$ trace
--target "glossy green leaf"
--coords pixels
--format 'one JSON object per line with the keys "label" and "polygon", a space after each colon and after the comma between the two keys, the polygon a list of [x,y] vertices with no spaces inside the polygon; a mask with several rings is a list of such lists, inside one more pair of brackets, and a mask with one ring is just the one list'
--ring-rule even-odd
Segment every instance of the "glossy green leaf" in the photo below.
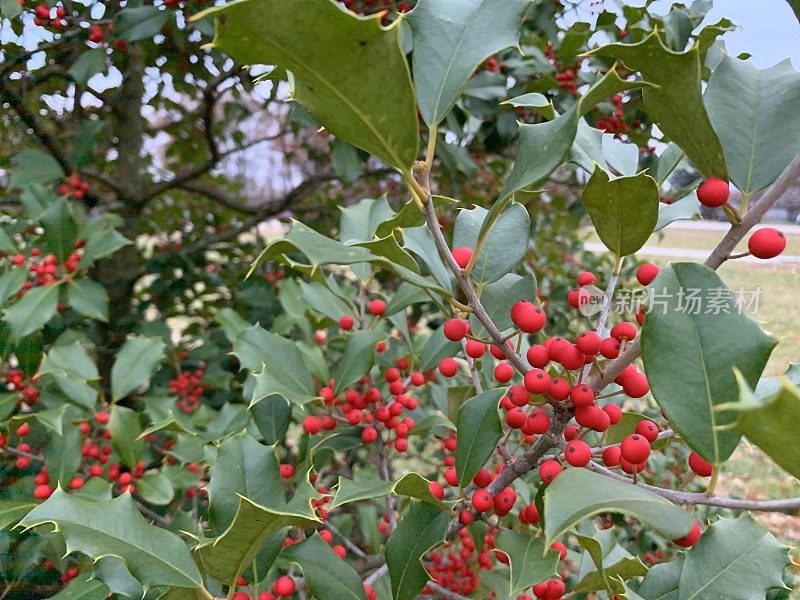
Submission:
{"label": "glossy green leaf", "polygon": [[543,540],[524,533],[520,533],[507,529],[502,528],[496,539],[496,548],[508,556],[510,567],[510,577],[509,596],[520,594],[526,589],[540,582],[556,576],[559,556],[556,551],[545,548]]}
{"label": "glossy green leaf", "polygon": [[460,347],[458,343],[447,339],[444,335],[443,329],[440,327],[431,333],[431,335],[425,340],[419,353],[419,370],[424,371],[434,369],[444,357],[448,356],[452,357],[459,351]]}
{"label": "glossy green leaf", "polygon": [[672,561],[659,564],[653,566],[643,580],[638,589],[639,596],[648,600],[679,600],[678,590],[685,554],[680,554]]}
{"label": "glossy green leaf", "polygon": [[[349,243],[369,241],[374,238],[379,225],[395,216],[395,213],[389,205],[387,200],[384,196],[377,199],[366,198],[351,206],[339,208],[341,214],[338,238],[343,243]],[[392,232],[388,231],[377,237],[382,237]]]}
{"label": "glossy green leaf", "polygon": [[740,403],[730,408],[733,412],[738,412],[737,430],[746,436],[748,440],[760,448],[787,472],[800,480],[800,449],[796,443],[797,433],[800,429],[800,388],[784,380],[778,392],[764,398],[758,398],[752,391],[740,372],[736,371],[736,375],[740,390]]}
{"label": "glossy green leaf", "polygon": [[352,332],[347,335],[344,351],[332,375],[335,381],[334,392],[338,394],[369,373],[375,361],[376,351],[376,344],[380,341],[386,339],[386,334],[378,331],[365,330]]}
{"label": "glossy green leaf", "polygon": [[106,585],[96,579],[89,579],[85,574],[80,574],[78,577],[68,582],[66,586],[57,593],[49,598],[52,600],[107,600],[110,591]]}
{"label": "glossy green leaf", "polygon": [[658,231],[670,224],[679,220],[695,220],[700,219],[700,213],[701,205],[696,195],[696,191],[691,194],[670,204],[659,204],[658,216],[658,220],[654,230]]}
{"label": "glossy green leaf", "polygon": [[474,476],[484,465],[493,453],[497,443],[502,436],[503,432],[498,411],[499,402],[507,388],[497,388],[482,393],[469,399],[459,409],[457,422],[458,442],[455,452],[455,463],[459,486],[463,488],[467,486]]}
{"label": "glossy green leaf", "polygon": [[77,227],[70,211],[68,200],[62,196],[48,205],[38,218],[44,230],[46,246],[63,263],[74,249],[74,245],[77,235]]}
{"label": "glossy green leaf", "polygon": [[650,176],[643,173],[611,179],[607,173],[600,168],[596,167],[582,195],[582,201],[603,244],[619,258],[633,254],[643,246],[652,233],[658,219],[659,195],[658,187]]}
{"label": "glossy green leaf", "polygon": [[796,109],[800,101],[800,74],[793,68],[790,58],[767,69],[760,70],[749,62],[725,56],[713,72],[706,89],[704,100],[711,121],[722,143],[731,182],[742,192],[749,195],[762,189],[774,182],[800,149],[800,115]]}
{"label": "glossy green leaf", "polygon": [[67,299],[69,304],[73,309],[87,317],[105,322],[108,320],[108,306],[109,300],[108,295],[104,287],[98,283],[86,278],[73,280],[67,287]]}
{"label": "glossy green leaf", "polygon": [[99,379],[99,373],[93,360],[81,344],[77,341],[68,345],[59,345],[52,347],[46,355],[38,372],[39,376],[50,375],[64,393],[74,402],[88,409],[93,410],[96,404],[98,392],[89,382]]}
{"label": "glossy green leaf", "polygon": [[100,558],[93,563],[93,578],[102,582],[112,594],[116,594],[134,599],[143,597],[145,592],[142,586],[136,578],[131,575],[127,568],[124,560],[118,556],[109,555]]}
{"label": "glossy green leaf", "polygon": [[669,143],[657,158],[655,168],[651,174],[659,186],[665,182],[684,158],[684,154],[680,147],[674,143]]}
{"label": "glossy green leaf", "polygon": [[291,404],[282,396],[275,394],[264,398],[256,402],[249,407],[249,410],[256,426],[267,444],[272,445],[284,439],[291,417]]}
{"label": "glossy green leaf", "polygon": [[544,494],[544,528],[547,546],[556,541],[574,525],[591,516],[602,513],[622,513],[635,518],[671,540],[688,534],[694,522],[691,514],[660,496],[628,483],[610,478],[583,468],[570,468],[561,473],[547,488]]}
{"label": "glossy green leaf", "polygon": [[727,179],[727,172],[721,143],[711,124],[702,99],[700,51],[697,45],[684,52],[675,52],[667,48],[661,40],[658,32],[654,32],[642,41],[634,44],[613,43],[593,50],[588,55],[612,56],[623,62],[628,68],[639,71],[645,80],[658,87],[647,87],[642,90],[645,107],[650,117],[667,137],[678,145],[703,176]]}
{"label": "glossy green leaf", "polygon": [[419,108],[425,122],[430,126],[438,125],[447,115],[457,100],[468,80],[480,64],[492,55],[508,47],[517,47],[523,18],[530,4],[530,0],[421,0],[407,17],[412,29],[414,46],[413,61],[414,84],[417,92]]}
{"label": "glossy green leaf", "polygon": [[461,210],[456,218],[453,236],[453,247],[464,247],[477,248],[480,234],[481,243],[479,252],[471,275],[476,284],[481,285],[495,282],[512,270],[522,259],[527,249],[530,235],[530,219],[524,205],[513,203],[485,230],[483,225],[489,213],[486,209],[479,207]]}
{"label": "glossy green leaf", "polygon": [[412,500],[408,511],[399,522],[397,527],[386,544],[385,557],[391,582],[391,588],[394,600],[414,600],[430,578],[422,563],[422,557],[429,551],[444,542],[450,518],[450,514],[431,504],[416,500]]}
{"label": "glossy green leaf", "polygon": [[[508,273],[498,280],[484,287],[481,294],[481,301],[487,313],[501,332],[512,326],[510,311],[513,304],[519,300],[526,300],[533,301],[536,295],[537,283],[533,275],[527,274],[523,276],[513,273]],[[489,337],[482,324],[473,315],[469,318],[473,335],[485,338]]]}
{"label": "glossy green leaf", "polygon": [[755,386],[777,341],[762,331],[757,323],[737,308],[733,292],[728,289],[716,273],[703,265],[691,263],[674,263],[662,268],[657,278],[650,286],[652,293],[642,332],[642,355],[652,394],[668,418],[671,425],[694,450],[709,462],[719,464],[728,458],[738,444],[741,434],[733,428],[737,417],[736,413],[716,411],[718,405],[738,402],[739,391],[733,369],[738,367],[749,385]]}
{"label": "glossy green leaf", "polygon": [[19,300],[13,305],[4,310],[3,318],[10,327],[12,339],[18,340],[40,329],[55,316],[59,298],[60,284],[51,284],[32,288]]}
{"label": "glossy green leaf", "polygon": [[29,528],[49,523],[53,524],[65,541],[68,553],[80,552],[92,558],[97,558],[111,554],[122,558],[131,573],[143,586],[171,586],[189,588],[202,587],[202,577],[185,544],[175,534],[148,523],[135,507],[129,494],[124,494],[110,501],[93,502],[77,498],[58,488],[46,501],[38,506],[19,522],[19,527]]}
{"label": "glossy green leaf", "polygon": [[164,357],[165,343],[158,337],[138,336],[127,340],[118,353],[111,373],[112,397],[115,402],[149,383],[151,377],[156,368]]}
{"label": "glossy green leaf", "polygon": [[132,471],[135,469],[144,449],[144,442],[139,437],[142,431],[138,413],[132,409],[115,404],[111,406],[108,428],[111,435],[111,445],[120,457],[122,462]]}
{"label": "glossy green leaf", "polygon": [[434,504],[443,509],[448,509],[448,505],[435,497],[429,490],[430,481],[413,472],[394,480],[388,481],[378,480],[356,481],[339,476],[336,493],[330,505],[331,509],[349,503],[385,496],[391,493],[410,497]]}
{"label": "glossy green leaf", "polygon": [[114,25],[114,31],[116,35],[129,41],[136,41],[151,38],[158,33],[166,23],[171,14],[169,10],[149,5],[142,5],[125,8],[116,14]]}
{"label": "glossy green leaf", "polygon": [[606,550],[600,542],[593,537],[575,534],[579,543],[585,550],[594,567],[584,571],[584,562],[582,561],[580,566],[579,581],[575,588],[576,593],[585,593],[604,589],[610,592],[619,592],[623,590],[619,582],[646,575],[649,570],[639,557],[632,556],[619,545],[613,546]]}
{"label": "glossy green leaf", "polygon": [[83,456],[81,452],[84,438],[80,430],[67,421],[71,412],[66,412],[62,424],[62,433],[51,435],[49,441],[44,450],[45,464],[52,484],[58,483],[62,486],[67,486],[81,466]]}
{"label": "glossy green leaf", "polygon": [[150,505],[161,506],[166,506],[170,504],[175,496],[175,491],[171,480],[167,476],[160,472],[153,472],[151,473],[146,473],[141,477],[137,479],[135,485],[137,494]]}
{"label": "glossy green leaf", "polygon": [[708,528],[697,543],[685,554],[678,587],[678,599],[683,600],[712,600],[726,598],[763,598],[769,588],[785,588],[782,575],[785,568],[789,563],[788,548],[782,544],[763,526],[757,522],[748,514],[735,519],[721,519]]}
{"label": "glossy green leaf", "polygon": [[2,304],[20,290],[27,279],[28,274],[26,269],[22,268],[12,268],[4,272],[0,277],[0,304]]}
{"label": "glossy green leaf", "polygon": [[38,505],[36,502],[18,501],[10,500],[0,500],[0,531],[12,527],[29,512]]}
{"label": "glossy green leaf", "polygon": [[325,543],[317,534],[297,544],[293,544],[281,552],[281,557],[299,566],[303,573],[305,583],[313,597],[319,600],[366,600],[366,595],[361,579],[352,567],[335,553],[329,544]]}
{"label": "glossy green leaf", "polygon": [[289,4],[280,0],[248,0],[206,10],[195,18],[214,17],[217,31],[212,45],[243,64],[279,65],[292,73],[293,98],[307,109],[317,121],[335,136],[376,156],[389,165],[408,172],[417,156],[418,132],[414,94],[408,66],[400,45],[399,22],[387,28],[380,27],[380,17],[361,18],[346,11],[330,0],[297,0]]}

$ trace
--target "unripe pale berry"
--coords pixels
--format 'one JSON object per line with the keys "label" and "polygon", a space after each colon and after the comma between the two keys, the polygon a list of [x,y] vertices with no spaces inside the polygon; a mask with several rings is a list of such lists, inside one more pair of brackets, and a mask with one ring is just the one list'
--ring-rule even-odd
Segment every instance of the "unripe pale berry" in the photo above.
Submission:
{"label": "unripe pale berry", "polygon": [[726,203],[730,194],[729,183],[721,179],[712,177],[704,180],[697,189],[697,197],[702,205],[713,208],[719,207]]}

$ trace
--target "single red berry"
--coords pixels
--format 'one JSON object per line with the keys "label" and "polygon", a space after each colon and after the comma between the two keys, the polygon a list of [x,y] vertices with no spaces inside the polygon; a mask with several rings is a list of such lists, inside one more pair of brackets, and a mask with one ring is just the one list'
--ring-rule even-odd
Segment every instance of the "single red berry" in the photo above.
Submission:
{"label": "single red berry", "polygon": [[635,338],[637,334],[637,328],[633,323],[627,322],[620,322],[612,327],[610,334],[612,338],[614,338],[620,341],[625,340],[631,340]]}
{"label": "single red berry", "polygon": [[458,371],[458,364],[453,358],[449,357],[444,357],[440,362],[438,367],[441,374],[446,377],[451,377],[455,376]]}
{"label": "single red berry", "polygon": [[516,492],[511,487],[507,487],[494,496],[494,510],[497,515],[502,517],[510,512],[516,502],[517,496]]}
{"label": "single red berry", "polygon": [[719,207],[726,203],[730,194],[729,183],[721,179],[712,177],[704,180],[697,189],[697,197],[702,205],[713,208]]}
{"label": "single red berry", "polygon": [[514,373],[514,369],[510,364],[506,363],[500,363],[495,367],[494,372],[494,376],[497,381],[501,383],[505,383],[509,381],[513,378]]}
{"label": "single red berry", "polygon": [[369,311],[371,315],[378,316],[382,316],[385,312],[386,304],[383,300],[379,299],[375,299],[370,302],[369,307]]}
{"label": "single red berry", "polygon": [[660,271],[660,267],[653,263],[644,263],[637,269],[636,278],[641,285],[646,286],[650,284],[656,277]]}
{"label": "single red berry", "polygon": [[484,512],[491,509],[494,505],[494,498],[491,493],[484,489],[478,489],[473,494],[471,498],[471,503],[474,509],[478,512]]}
{"label": "single red berry", "polygon": [[441,501],[444,497],[444,490],[441,484],[436,481],[431,481],[428,485],[428,489],[433,496]]}
{"label": "single red berry", "polygon": [[513,323],[521,330],[526,333],[536,333],[543,329],[547,321],[546,313],[539,307],[528,301],[518,301],[513,305],[510,313]]}
{"label": "single red berry", "polygon": [[585,407],[591,405],[595,399],[595,392],[591,387],[585,384],[580,384],[571,389],[570,396],[570,402],[576,407]]}
{"label": "single red berry", "polygon": [[549,362],[549,351],[547,347],[541,344],[537,344],[529,347],[526,353],[527,360],[531,367],[540,369],[546,367]]}
{"label": "single red berry", "polygon": [[321,420],[315,416],[308,416],[303,419],[302,425],[305,432],[311,435],[318,433],[322,428]]}
{"label": "single red berry", "polygon": [[30,425],[26,422],[22,424],[16,429],[16,434],[20,437],[24,437],[28,434],[30,430]]}
{"label": "single red berry", "polygon": [[54,490],[49,485],[45,484],[41,484],[36,486],[33,493],[34,497],[41,500],[44,500],[50,497]]}
{"label": "single red berry", "polygon": [[465,351],[468,356],[474,359],[481,358],[484,354],[486,350],[486,345],[480,341],[474,340],[467,340],[465,348]]}
{"label": "single red berry", "polygon": [[564,595],[565,591],[565,584],[562,580],[558,579],[552,579],[547,582],[547,600],[559,600]]}
{"label": "single red berry", "polygon": [[462,269],[465,269],[471,258],[473,253],[473,249],[468,247],[457,247],[452,250],[452,255],[459,267]]}
{"label": "single red berry", "polygon": [[577,280],[578,285],[581,286],[590,285],[596,283],[597,278],[594,273],[586,271],[587,272],[582,272],[578,275]]}
{"label": "single red berry", "polygon": [[526,413],[519,408],[516,407],[510,410],[509,410],[506,416],[506,422],[509,427],[513,429],[521,429],[526,423],[527,417]]}
{"label": "single red berry", "polygon": [[645,374],[638,371],[637,372],[627,377],[622,384],[623,390],[625,394],[632,398],[643,398],[650,390],[649,383]]}
{"label": "single red berry", "polygon": [[754,232],[750,237],[748,241],[748,249],[753,256],[760,259],[768,259],[773,258],[781,254],[784,250],[786,246],[786,239],[784,235],[780,230],[769,227],[765,227]]}
{"label": "single red berry", "polygon": [[578,335],[576,339],[576,346],[579,351],[585,355],[595,356],[600,350],[602,341],[599,335],[593,331],[585,331]]}
{"label": "single red berry", "polygon": [[361,434],[361,438],[364,443],[372,443],[376,441],[378,437],[378,431],[373,427],[367,427],[362,430]]}
{"label": "single red berry", "polygon": [[492,481],[493,477],[489,471],[485,468],[481,468],[476,474],[473,478],[473,483],[479,488],[484,488],[488,486]]}
{"label": "single red berry", "polygon": [[587,465],[591,459],[591,449],[588,444],[581,440],[573,440],[567,444],[564,452],[566,461],[573,467],[583,467]]}
{"label": "single red berry", "polygon": [[676,545],[687,548],[692,546],[698,541],[701,536],[702,532],[699,524],[696,520],[690,532],[684,537],[673,540]]}
{"label": "single red berry", "polygon": [[296,587],[295,580],[291,577],[284,575],[276,580],[273,589],[278,596],[288,597],[294,594]]}
{"label": "single red berry", "polygon": [[536,410],[529,414],[523,427],[523,432],[527,435],[540,435],[546,433],[550,428],[550,417],[544,411]]}
{"label": "single red berry", "polygon": [[110,416],[108,412],[104,411],[99,411],[95,414],[95,418],[98,423],[102,424],[106,424],[109,422]]}
{"label": "single red berry", "polygon": [[651,450],[649,441],[644,436],[637,434],[632,434],[625,437],[622,441],[620,446],[621,452],[621,457],[630,463],[636,465],[643,463],[648,459]]}
{"label": "single red berry", "polygon": [[621,346],[619,341],[613,337],[610,337],[605,339],[601,342],[600,353],[603,357],[609,359],[613,359],[618,357]]}
{"label": "single red berry", "polygon": [[339,320],[339,327],[343,330],[347,331],[352,329],[354,325],[354,318],[349,315],[343,315]]}
{"label": "single red berry", "polygon": [[644,437],[651,443],[657,440],[659,432],[658,426],[653,422],[649,420],[642,420],[635,425],[635,433]]}
{"label": "single red berry", "polygon": [[526,406],[529,402],[529,394],[526,388],[520,385],[513,385],[509,390],[508,397],[512,404],[519,407]]}
{"label": "single red berry", "polygon": [[541,369],[532,369],[525,374],[524,379],[524,385],[529,392],[533,394],[543,394],[547,392],[552,384],[552,380],[549,374],[545,371]]}
{"label": "single red berry", "polygon": [[611,425],[617,424],[621,419],[622,411],[621,407],[615,404],[608,404],[602,407],[602,409],[609,417]]}
{"label": "single red berry", "polygon": [[609,446],[603,450],[602,457],[603,463],[608,467],[615,467],[620,464],[620,460],[621,450],[619,446]]}
{"label": "single red berry", "polygon": [[708,462],[703,459],[700,455],[693,451],[689,453],[688,461],[688,465],[693,472],[702,477],[707,477],[711,476],[714,467]]}
{"label": "single red berry", "polygon": [[280,476],[283,478],[288,479],[293,477],[295,472],[294,466],[291,464],[282,463],[284,464],[280,464],[279,469]]}
{"label": "single red berry", "polygon": [[550,459],[543,462],[539,467],[539,475],[541,480],[546,483],[551,483],[558,475],[562,470],[560,463],[555,460]]}
{"label": "single red berry", "polygon": [[468,510],[463,510],[459,512],[459,521],[461,524],[466,526],[471,524],[474,520],[474,516],[472,512]]}
{"label": "single red berry", "polygon": [[446,338],[452,341],[459,341],[463,339],[467,333],[468,327],[467,322],[461,319],[453,318],[445,321],[443,328],[443,332]]}
{"label": "single red berry", "polygon": [[563,560],[566,558],[567,552],[566,546],[560,542],[554,542],[549,548],[553,550],[559,554],[559,560]]}

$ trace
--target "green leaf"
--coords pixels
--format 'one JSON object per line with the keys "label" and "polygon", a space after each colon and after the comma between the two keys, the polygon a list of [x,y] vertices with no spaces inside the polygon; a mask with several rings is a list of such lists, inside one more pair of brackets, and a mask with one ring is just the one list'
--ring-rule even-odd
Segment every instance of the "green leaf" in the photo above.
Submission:
{"label": "green leaf", "polygon": [[67,583],[67,585],[57,593],[49,598],[52,600],[107,600],[110,591],[106,585],[96,579],[88,579],[86,575],[82,574]]}
{"label": "green leaf", "polygon": [[313,282],[309,283],[301,280],[298,283],[302,292],[302,299],[312,308],[317,312],[330,318],[337,322],[342,316],[352,314],[353,310],[340,298],[323,284],[319,282]]}
{"label": "green leaf", "polygon": [[460,345],[456,342],[449,340],[444,336],[444,332],[442,326],[434,331],[425,341],[419,354],[419,370],[426,371],[435,368],[444,357],[448,356],[452,357],[459,351]]}
{"label": "green leaf", "polygon": [[679,582],[678,597],[682,600],[734,598],[765,598],[768,588],[786,588],[782,577],[785,567],[789,564],[788,549],[748,514],[735,519],[721,519],[707,529],[697,543],[685,554]]}
{"label": "green leaf", "polygon": [[653,566],[643,580],[638,590],[639,596],[649,600],[679,600],[678,589],[685,554],[678,554],[675,560]]}
{"label": "green leaf", "polygon": [[659,204],[658,215],[658,220],[656,225],[654,231],[658,231],[662,229],[673,222],[680,220],[696,220],[700,218],[700,213],[701,205],[696,195],[696,191],[691,194],[671,204]]}
{"label": "green leaf", "polygon": [[98,392],[89,382],[99,379],[99,373],[93,360],[79,342],[75,341],[71,344],[53,346],[46,355],[38,372],[39,376],[48,375],[52,376],[56,383],[70,399],[81,406],[91,410],[95,408]]}
{"label": "green leaf", "polygon": [[91,235],[87,237],[83,255],[79,264],[83,268],[87,268],[93,264],[96,260],[112,255],[121,248],[131,244],[131,242],[110,226],[92,229]]}
{"label": "green leaf", "polygon": [[379,331],[365,330],[348,333],[344,351],[333,373],[335,383],[334,392],[338,394],[370,372],[375,360],[376,344],[380,341],[386,339],[386,334]]}
{"label": "green leaf", "polygon": [[463,208],[456,217],[453,236],[453,247],[468,247],[476,249],[480,241],[480,247],[471,275],[477,286],[492,283],[501,278],[514,268],[522,259],[527,249],[530,235],[530,219],[524,206],[517,203],[511,203],[507,210],[500,214],[488,228],[482,227],[490,212],[480,206],[469,210]]}
{"label": "green leaf", "polygon": [[169,10],[163,10],[158,7],[146,5],[125,8],[116,14],[114,25],[114,34],[130,42],[151,38],[158,33],[166,23],[171,14]]}
{"label": "green leaf", "polygon": [[394,480],[388,481],[378,480],[356,481],[340,476],[336,493],[330,505],[331,509],[345,504],[373,498],[381,497],[391,493],[410,497],[434,504],[445,510],[449,509],[447,504],[437,499],[429,490],[430,481],[413,472]]}
{"label": "green leaf", "polygon": [[349,599],[366,600],[366,594],[360,577],[350,565],[342,560],[333,550],[330,545],[326,543],[317,534],[297,544],[293,544],[282,551],[280,557],[298,565],[303,573],[304,581],[313,597],[319,600],[345,600]]}
{"label": "green leaf", "polygon": [[605,246],[619,258],[633,254],[641,248],[649,238],[658,220],[659,194],[658,186],[651,177],[643,173],[636,175],[610,179],[608,174],[597,166],[589,180],[582,196],[582,202],[588,211],[598,235]]}
{"label": "green leaf", "polygon": [[93,578],[102,582],[112,594],[117,594],[133,598],[142,598],[144,595],[144,591],[140,583],[130,573],[127,568],[123,559],[119,557],[110,555],[99,558],[93,565]]}
{"label": "green leaf", "polygon": [[185,544],[175,534],[148,523],[135,507],[129,494],[124,494],[112,500],[96,502],[85,500],[71,496],[59,488],[44,502],[31,511],[18,525],[26,529],[52,522],[66,542],[67,553],[80,552],[94,559],[108,555],[114,555],[122,558],[131,574],[145,586],[169,586],[191,588],[202,586],[202,577]]}
{"label": "green leaf", "polygon": [[335,140],[333,146],[332,159],[334,170],[344,184],[349,185],[356,181],[364,169],[366,155],[360,154],[358,149],[347,143],[340,140]]}
{"label": "green leaf", "polygon": [[145,474],[136,480],[136,491],[139,496],[149,504],[157,506],[166,506],[170,504],[175,496],[174,488],[171,480],[164,474],[160,472],[154,472]]}
{"label": "green leaf", "polygon": [[655,172],[651,174],[654,178],[659,186],[663,184],[677,167],[684,158],[684,154],[680,147],[674,143],[670,143],[657,158],[655,168]]}
{"label": "green leaf", "polygon": [[[428,278],[395,263],[384,257],[372,253],[366,248],[359,246],[349,246],[320,234],[297,221],[293,221],[291,230],[284,238],[269,245],[261,253],[251,268],[249,274],[264,260],[277,259],[296,267],[305,267],[310,271],[315,271],[318,267],[329,264],[348,265],[363,263],[378,265],[395,273],[402,279],[422,288],[428,289],[449,298],[449,279],[445,279],[446,284],[442,287]],[[307,263],[301,264],[287,258],[286,254],[298,252],[305,256]],[[404,230],[404,239],[408,233],[413,230]]]}
{"label": "green leaf", "polygon": [[455,463],[459,486],[465,488],[475,475],[491,456],[503,433],[498,412],[499,402],[507,388],[497,388],[482,393],[466,401],[459,410],[457,422],[458,442],[455,452]]}
{"label": "green leaf", "polygon": [[413,33],[413,63],[414,83],[417,91],[419,108],[425,122],[430,126],[438,125],[447,115],[457,100],[468,80],[479,65],[492,55],[508,47],[517,47],[523,18],[530,4],[530,0],[421,0],[407,17]]}
{"label": "green leaf", "polygon": [[606,548],[596,538],[579,534],[575,534],[580,545],[586,550],[586,554],[591,560],[594,565],[594,569],[590,569],[584,573],[584,564],[582,560],[579,576],[579,581],[575,588],[578,593],[583,593],[605,589],[612,593],[622,591],[622,587],[617,583],[620,579],[624,581],[632,578],[647,575],[648,567],[638,557],[633,557],[619,545]]}
{"label": "green leaf", "polygon": [[28,274],[24,268],[12,268],[4,272],[0,278],[0,304],[3,304],[7,300],[18,292],[22,287],[27,279]]}
{"label": "green leaf", "polygon": [[40,329],[56,315],[59,296],[60,284],[54,284],[35,287],[26,292],[24,296],[12,306],[5,309],[3,317],[11,329],[11,336],[13,340],[18,340]]}
{"label": "green leaf", "polygon": [[218,581],[233,585],[239,575],[251,566],[253,559],[270,536],[288,526],[307,528],[319,523],[309,502],[315,492],[308,482],[304,482],[301,490],[296,493],[292,503],[274,507],[261,506],[242,496],[238,497],[238,508],[230,525],[220,536],[203,542],[195,548],[195,553],[205,572]]}
{"label": "green leaf", "polygon": [[496,548],[508,556],[510,567],[510,587],[509,596],[520,594],[526,589],[540,582],[548,579],[556,575],[559,558],[557,551],[546,549],[541,539],[507,529],[502,528],[496,540]]}
{"label": "green leaf", "polygon": [[800,149],[800,117],[796,108],[800,102],[800,74],[793,68],[790,58],[767,69],[760,70],[748,62],[725,56],[714,71],[708,83],[704,97],[707,112],[722,144],[731,181],[743,194],[749,195],[762,189],[774,182]]}
{"label": "green leaf", "polygon": [[[64,428],[62,420],[62,434],[52,434],[44,451],[46,467],[52,483],[58,482],[62,486],[67,486],[79,469],[82,462],[82,456],[81,452],[84,439],[80,429],[70,423]],[[64,418],[66,421],[66,412]]]}
{"label": "green leaf", "polygon": [[67,287],[67,298],[70,306],[78,312],[90,318],[99,320],[104,322],[108,322],[108,306],[109,300],[108,295],[104,287],[98,283],[89,279],[75,279]]}
{"label": "green leaf", "polygon": [[69,69],[69,73],[77,84],[85,86],[93,76],[106,70],[106,48],[97,48],[84,51],[75,61]]}
{"label": "green leaf", "polygon": [[451,274],[449,270],[445,265],[436,247],[435,242],[430,232],[425,225],[417,227],[402,229],[403,243],[403,247],[414,254],[421,259],[428,268],[433,278],[443,289],[447,290],[451,289]]}
{"label": "green leaf", "polygon": [[71,161],[77,170],[88,165],[92,161],[95,145],[100,141],[100,134],[107,122],[100,120],[85,120],[75,134],[73,140],[73,148]]}
{"label": "green leaf", "polygon": [[642,92],[646,110],[649,116],[669,139],[679,145],[689,159],[704,177],[718,177],[727,180],[727,172],[721,143],[708,118],[701,94],[701,68],[699,47],[695,46],[684,52],[674,52],[664,45],[656,31],[637,44],[614,43],[589,51],[588,56],[611,56],[622,61],[628,68],[639,71],[644,79],[658,87],[645,87]]}
{"label": "green leaf", "polygon": [[444,542],[450,518],[449,513],[429,503],[412,500],[408,511],[399,522],[398,526],[386,544],[385,557],[389,572],[392,592],[394,600],[414,600],[430,578],[422,563],[422,557],[429,551]]}
{"label": "green leaf", "polygon": [[[351,206],[339,207],[341,215],[340,219],[338,239],[345,244],[374,240],[376,230],[380,224],[394,217],[395,213],[389,205],[386,196],[375,199],[366,198]],[[380,238],[392,232],[386,231]]]}
{"label": "green leaf", "polygon": [[38,218],[44,230],[46,245],[59,260],[63,263],[74,249],[74,243],[77,237],[77,227],[70,211],[67,198],[61,197],[49,204]]}
{"label": "green leaf", "polygon": [[749,440],[760,448],[787,472],[800,480],[800,450],[795,442],[800,426],[800,389],[784,379],[778,392],[762,399],[756,397],[740,372],[736,371],[737,380],[740,390],[740,403],[730,408],[738,411],[737,430],[746,436]]}
{"label": "green leaf", "polygon": [[[532,275],[521,276],[514,273],[508,273],[498,280],[484,287],[481,296],[481,301],[487,313],[501,332],[512,326],[510,311],[513,304],[520,299],[534,300],[538,283]],[[473,334],[478,337],[489,337],[482,324],[472,314],[470,321]]]}
{"label": "green leaf", "polygon": [[250,405],[249,410],[256,426],[267,444],[271,445],[283,440],[291,418],[291,404],[282,396],[275,394],[264,398]]}
{"label": "green leaf", "polygon": [[15,0],[0,0],[0,14],[4,18],[9,20],[14,18],[21,14],[23,10],[22,6]]}
{"label": "green leaf", "polygon": [[380,16],[365,19],[348,12],[329,0],[297,0],[289,4],[280,0],[249,0],[206,10],[194,18],[215,17],[216,31],[213,45],[243,64],[279,65],[292,73],[293,98],[306,108],[316,120],[336,137],[373,154],[387,164],[408,172],[417,156],[418,146],[418,128],[414,95],[409,69],[400,44],[400,21],[387,28],[380,27]]}
{"label": "green leaf", "polygon": [[674,428],[689,446],[709,462],[719,464],[728,458],[738,444],[741,434],[733,428],[737,417],[735,413],[717,411],[717,406],[738,401],[739,391],[733,369],[738,367],[751,387],[757,383],[776,341],[762,331],[758,324],[737,308],[733,292],[727,288],[716,273],[703,265],[691,263],[674,263],[662,268],[657,278],[650,286],[652,293],[642,332],[642,355],[646,374],[654,397]]}
{"label": "green leaf", "polygon": [[159,337],[140,336],[129,339],[124,343],[117,356],[111,371],[112,397],[115,402],[148,383],[152,375],[164,356],[165,344]]}
{"label": "green leaf", "polygon": [[36,502],[17,501],[7,500],[0,500],[0,531],[14,526],[22,518],[38,505]]}
{"label": "green leaf", "polygon": [[45,152],[29,148],[25,148],[13,156],[12,161],[15,167],[9,179],[9,187],[27,187],[31,184],[47,184],[65,177],[59,164],[51,155]]}
{"label": "green leaf", "polygon": [[549,546],[577,523],[593,515],[611,512],[622,513],[635,518],[669,539],[681,538],[689,532],[694,522],[691,514],[658,495],[631,484],[607,477],[583,468],[570,468],[561,473],[547,488],[544,494],[544,531],[546,536],[545,545]]}
{"label": "green leaf", "polygon": [[111,444],[124,464],[131,470],[135,469],[144,449],[144,442],[139,437],[142,431],[138,413],[131,409],[115,404],[111,408],[108,426],[111,436]]}

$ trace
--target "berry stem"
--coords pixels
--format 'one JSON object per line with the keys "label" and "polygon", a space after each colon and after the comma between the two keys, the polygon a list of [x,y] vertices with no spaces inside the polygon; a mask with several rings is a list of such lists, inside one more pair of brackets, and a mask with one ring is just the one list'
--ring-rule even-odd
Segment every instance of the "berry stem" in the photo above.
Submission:
{"label": "berry stem", "polygon": [[710,479],[706,491],[706,496],[713,496],[718,481],[719,469],[719,465],[714,465],[711,474]]}

